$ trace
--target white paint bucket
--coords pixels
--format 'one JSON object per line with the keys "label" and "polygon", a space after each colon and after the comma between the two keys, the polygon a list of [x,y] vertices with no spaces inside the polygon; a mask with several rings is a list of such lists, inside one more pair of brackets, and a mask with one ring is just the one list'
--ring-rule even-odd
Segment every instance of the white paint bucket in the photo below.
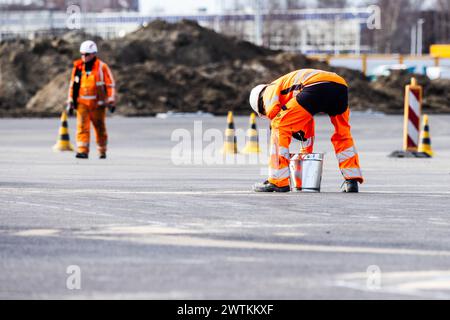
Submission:
{"label": "white paint bucket", "polygon": [[321,186],[323,167],[324,154],[318,153],[314,153],[312,154],[297,154],[292,156],[290,162],[290,183],[292,192],[308,192],[315,193],[320,192]]}

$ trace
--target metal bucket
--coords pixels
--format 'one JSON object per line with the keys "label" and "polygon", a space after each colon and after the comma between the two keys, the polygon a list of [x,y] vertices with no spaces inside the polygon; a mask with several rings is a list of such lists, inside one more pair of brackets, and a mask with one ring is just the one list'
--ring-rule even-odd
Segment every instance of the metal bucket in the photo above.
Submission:
{"label": "metal bucket", "polygon": [[292,156],[290,162],[290,183],[292,192],[320,192],[321,188],[321,184],[323,168],[323,164],[324,154],[315,153],[313,154],[297,154]]}

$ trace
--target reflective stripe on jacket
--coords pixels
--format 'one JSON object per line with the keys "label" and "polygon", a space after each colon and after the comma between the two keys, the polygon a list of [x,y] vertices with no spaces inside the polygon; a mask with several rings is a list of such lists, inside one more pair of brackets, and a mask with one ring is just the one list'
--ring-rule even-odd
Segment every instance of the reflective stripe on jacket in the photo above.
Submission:
{"label": "reflective stripe on jacket", "polygon": [[[115,102],[115,81],[108,65],[97,58],[92,67],[92,70],[89,74],[85,72],[85,64],[80,60],[75,61],[71,76],[68,101],[73,101],[74,93],[73,91],[75,82],[81,81],[77,102],[91,107],[101,106],[108,102]],[[77,69],[81,71],[81,79],[77,78],[76,73]]]}

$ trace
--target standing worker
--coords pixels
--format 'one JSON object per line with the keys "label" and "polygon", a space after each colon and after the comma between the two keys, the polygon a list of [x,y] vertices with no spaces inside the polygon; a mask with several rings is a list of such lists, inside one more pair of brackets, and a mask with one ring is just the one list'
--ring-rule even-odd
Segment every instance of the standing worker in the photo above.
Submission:
{"label": "standing worker", "polygon": [[289,147],[293,137],[304,143],[302,153],[313,153],[315,130],[314,115],[321,113],[327,113],[336,131],[331,139],[334,146],[340,169],[345,181],[342,187],[342,192],[355,193],[359,192],[358,183],[364,182],[360,167],[358,156],[351,133],[349,121],[350,113],[348,102],[348,86],[345,80],[337,74],[320,70],[308,69],[302,69],[290,73],[269,84],[258,85],[251,91],[250,104],[253,110],[261,117],[266,117],[271,120],[271,155],[269,163],[269,179],[265,183],[255,185],[254,192],[289,192],[289,170],[290,154]]}
{"label": "standing worker", "polygon": [[78,150],[75,158],[84,159],[88,159],[90,140],[90,123],[92,122],[95,130],[98,149],[100,159],[106,159],[106,155],[108,138],[105,121],[106,119],[106,107],[114,114],[116,108],[115,99],[115,82],[112,74],[107,64],[97,58],[97,46],[95,42],[89,40],[82,43],[80,49],[81,59],[74,61],[74,65],[71,76],[68,103],[68,110],[71,115],[75,109],[77,112],[77,144]]}

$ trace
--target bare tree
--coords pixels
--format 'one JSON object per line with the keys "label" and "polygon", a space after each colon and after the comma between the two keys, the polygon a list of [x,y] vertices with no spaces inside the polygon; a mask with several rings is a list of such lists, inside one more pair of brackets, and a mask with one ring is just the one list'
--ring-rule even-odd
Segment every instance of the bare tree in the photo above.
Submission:
{"label": "bare tree", "polygon": [[320,8],[345,8],[347,5],[347,0],[317,0],[317,7]]}
{"label": "bare tree", "polygon": [[436,0],[436,9],[440,11],[447,11],[445,12],[450,13],[450,1],[448,0]]}
{"label": "bare tree", "polygon": [[424,14],[425,23],[424,36],[424,41],[426,46],[434,44],[443,43],[445,44],[450,42],[450,0],[435,0],[432,7],[432,10],[427,10]]}
{"label": "bare tree", "polygon": [[299,0],[286,0],[287,4],[287,9],[294,9],[292,10],[299,9],[305,9],[307,7],[307,3],[306,5],[305,1]]}
{"label": "bare tree", "polygon": [[386,0],[376,0],[375,4],[381,8],[382,20],[382,29],[374,31],[374,41],[373,46],[376,51],[382,53],[405,53],[409,52],[410,46],[411,27],[415,24],[420,16],[420,8],[422,7],[423,1],[419,0],[398,0],[394,1]]}

